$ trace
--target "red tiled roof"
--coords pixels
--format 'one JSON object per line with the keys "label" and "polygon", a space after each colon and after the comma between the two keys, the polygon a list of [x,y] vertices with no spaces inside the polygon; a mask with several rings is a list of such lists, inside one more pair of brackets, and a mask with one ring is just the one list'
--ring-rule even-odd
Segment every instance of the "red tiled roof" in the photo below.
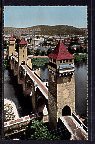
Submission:
{"label": "red tiled roof", "polygon": [[19,44],[22,45],[27,45],[27,41],[26,41],[23,39],[22,38]]}
{"label": "red tiled roof", "polygon": [[14,39],[13,34],[9,39],[9,41],[15,41],[15,37]]}
{"label": "red tiled roof", "polygon": [[53,59],[60,60],[73,59],[73,55],[68,52],[68,51],[64,45],[62,41],[59,41],[59,42],[52,53],[48,55],[48,57]]}

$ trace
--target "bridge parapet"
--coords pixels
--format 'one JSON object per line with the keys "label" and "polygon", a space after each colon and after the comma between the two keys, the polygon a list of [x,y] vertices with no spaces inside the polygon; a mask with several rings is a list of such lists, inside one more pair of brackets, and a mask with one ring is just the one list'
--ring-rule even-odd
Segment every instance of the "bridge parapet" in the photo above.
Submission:
{"label": "bridge parapet", "polygon": [[27,74],[30,78],[30,80],[31,78],[35,86],[35,90],[38,86],[38,88],[42,93],[45,97],[47,100],[48,98],[48,89],[44,83],[45,82],[43,82],[35,75],[33,71],[30,70],[32,69],[29,69],[26,65],[22,65],[23,69],[25,69],[27,72]]}
{"label": "bridge parapet", "polygon": [[18,133],[22,131],[25,131],[27,127],[28,123],[29,125],[30,120],[32,120],[36,118],[35,115],[31,115],[30,117],[29,115],[24,117],[23,117],[13,120],[6,122],[4,122],[4,130],[5,136],[14,135],[12,134]]}
{"label": "bridge parapet", "polygon": [[76,114],[72,113],[72,115],[74,118],[80,125],[87,133],[88,129],[84,124],[79,118]]}
{"label": "bridge parapet", "polygon": [[18,75],[18,62],[15,61],[14,64],[14,76]]}

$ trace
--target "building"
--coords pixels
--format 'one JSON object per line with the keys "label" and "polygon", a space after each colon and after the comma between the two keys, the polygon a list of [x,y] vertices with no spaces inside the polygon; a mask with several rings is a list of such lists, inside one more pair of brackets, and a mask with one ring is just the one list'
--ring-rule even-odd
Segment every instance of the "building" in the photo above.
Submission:
{"label": "building", "polygon": [[50,55],[49,53],[49,63],[48,67],[49,73],[48,90],[48,98],[49,120],[51,127],[56,128],[58,119],[61,116],[67,115],[71,115],[74,111],[75,113],[75,86],[74,69],[74,59],[73,55],[68,52],[64,45],[62,41],[59,41],[59,42],[54,50]]}
{"label": "building", "polygon": [[14,55],[15,51],[15,39],[12,35],[9,39],[9,46],[8,50],[9,48],[8,52],[8,56],[11,57],[9,56]]}

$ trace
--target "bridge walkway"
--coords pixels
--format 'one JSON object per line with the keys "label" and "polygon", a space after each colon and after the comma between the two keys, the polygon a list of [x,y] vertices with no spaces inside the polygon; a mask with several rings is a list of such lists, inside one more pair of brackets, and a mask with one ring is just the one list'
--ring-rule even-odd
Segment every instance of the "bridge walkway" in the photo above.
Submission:
{"label": "bridge walkway", "polygon": [[29,69],[27,65],[21,65],[25,71],[26,71],[29,76],[34,82],[39,89],[45,97],[47,100],[48,98],[48,89],[45,85],[34,73],[31,69]]}
{"label": "bridge walkway", "polygon": [[87,140],[88,135],[87,134],[87,133],[82,127],[74,118],[73,116],[63,116],[59,118],[61,119],[61,120],[64,124],[71,134],[74,140]]}

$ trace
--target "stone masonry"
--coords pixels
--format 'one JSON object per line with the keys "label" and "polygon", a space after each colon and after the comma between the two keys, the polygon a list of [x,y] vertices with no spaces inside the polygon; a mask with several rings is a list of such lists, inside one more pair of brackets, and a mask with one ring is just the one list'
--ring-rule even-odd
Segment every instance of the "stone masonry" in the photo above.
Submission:
{"label": "stone masonry", "polygon": [[75,79],[74,74],[70,76],[69,75],[65,77],[58,77],[57,80],[57,118],[61,116],[62,116],[62,110],[65,106],[69,106],[71,110],[71,114],[73,112],[75,112]]}

